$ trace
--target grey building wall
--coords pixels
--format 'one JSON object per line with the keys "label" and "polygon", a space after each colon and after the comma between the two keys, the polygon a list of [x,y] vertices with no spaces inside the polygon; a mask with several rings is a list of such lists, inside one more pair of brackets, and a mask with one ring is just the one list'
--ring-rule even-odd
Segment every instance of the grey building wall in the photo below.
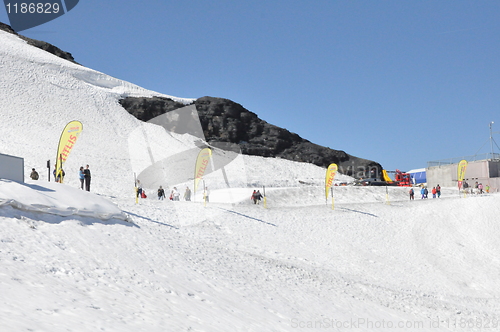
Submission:
{"label": "grey building wall", "polygon": [[[458,185],[456,181],[457,165],[446,165],[431,167],[426,169],[427,184],[432,187],[438,185],[438,184],[442,187],[450,187]],[[453,181],[453,177],[455,178]],[[455,175],[452,174],[455,173]]]}
{"label": "grey building wall", "polygon": [[12,156],[3,154],[0,154],[0,179],[6,179],[22,183],[24,183],[24,159],[19,157]]}

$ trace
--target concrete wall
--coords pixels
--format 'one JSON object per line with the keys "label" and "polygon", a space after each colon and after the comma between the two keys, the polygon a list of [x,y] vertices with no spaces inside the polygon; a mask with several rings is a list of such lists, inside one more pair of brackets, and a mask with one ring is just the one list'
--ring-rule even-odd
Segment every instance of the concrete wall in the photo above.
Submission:
{"label": "concrete wall", "polygon": [[[447,165],[431,167],[426,170],[427,184],[432,187],[438,185],[438,184],[442,187],[450,187],[457,186],[456,178],[457,168],[457,164],[453,165]],[[455,179],[453,182],[453,172]]]}
{"label": "concrete wall", "polygon": [[6,179],[22,183],[24,183],[24,159],[19,157],[9,156],[11,155],[0,154],[0,179]]}

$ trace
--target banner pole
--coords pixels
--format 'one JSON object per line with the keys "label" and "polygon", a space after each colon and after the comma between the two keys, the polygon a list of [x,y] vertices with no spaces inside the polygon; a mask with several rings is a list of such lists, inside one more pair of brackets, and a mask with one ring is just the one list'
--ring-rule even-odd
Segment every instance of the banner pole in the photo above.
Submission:
{"label": "banner pole", "polygon": [[134,171],[134,175],[135,189],[135,204],[138,204],[138,192],[137,181],[136,174]]}
{"label": "banner pole", "polygon": [[60,183],[63,183],[63,172],[62,163],[63,157],[62,159],[62,154],[60,154],[60,166],[59,173]]}
{"label": "banner pole", "polygon": [[203,185],[204,189],[203,194],[204,204],[205,208],[207,204],[206,193],[207,195],[206,190],[205,182],[203,179]]}
{"label": "banner pole", "polygon": [[334,200],[333,191],[333,187],[329,188],[331,189],[332,203],[332,210],[334,210]]}
{"label": "banner pole", "polygon": [[265,191],[265,186],[263,186],[263,190],[264,198],[263,197],[264,203],[264,208],[268,209],[267,208],[267,199]]}

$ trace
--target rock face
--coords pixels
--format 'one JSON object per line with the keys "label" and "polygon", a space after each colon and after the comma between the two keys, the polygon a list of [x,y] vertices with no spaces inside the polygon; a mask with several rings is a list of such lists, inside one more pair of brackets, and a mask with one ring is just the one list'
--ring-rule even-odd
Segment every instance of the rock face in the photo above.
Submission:
{"label": "rock face", "polygon": [[[335,150],[312,143],[287,130],[270,124],[258,118],[256,114],[247,110],[241,105],[227,99],[208,97],[203,97],[196,100],[195,104],[206,141],[211,144],[218,143],[233,143],[238,144],[243,154],[267,157],[277,157],[294,161],[312,163],[326,168],[330,163],[336,163],[339,167],[339,172],[357,178],[378,177],[382,169],[381,165],[373,161],[351,156],[343,151]],[[187,106],[167,98],[156,97],[150,98],[140,98],[128,97],[121,100],[120,104],[130,113],[142,121],[147,121],[164,113]]]}
{"label": "rock face", "polygon": [[36,47],[46,51],[66,60],[70,61],[74,63],[78,64],[70,53],[63,51],[52,44],[37,40],[26,37],[18,34],[8,25],[0,22],[0,30],[2,30],[11,33],[28,42],[28,44]]}

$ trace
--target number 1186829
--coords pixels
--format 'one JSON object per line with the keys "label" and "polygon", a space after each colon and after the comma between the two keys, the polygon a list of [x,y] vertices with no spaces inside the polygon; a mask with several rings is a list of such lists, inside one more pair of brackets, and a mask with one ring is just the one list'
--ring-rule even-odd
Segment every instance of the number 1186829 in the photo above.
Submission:
{"label": "number 1186829", "polygon": [[5,4],[8,14],[57,14],[61,9],[59,3],[22,3],[14,2]]}

